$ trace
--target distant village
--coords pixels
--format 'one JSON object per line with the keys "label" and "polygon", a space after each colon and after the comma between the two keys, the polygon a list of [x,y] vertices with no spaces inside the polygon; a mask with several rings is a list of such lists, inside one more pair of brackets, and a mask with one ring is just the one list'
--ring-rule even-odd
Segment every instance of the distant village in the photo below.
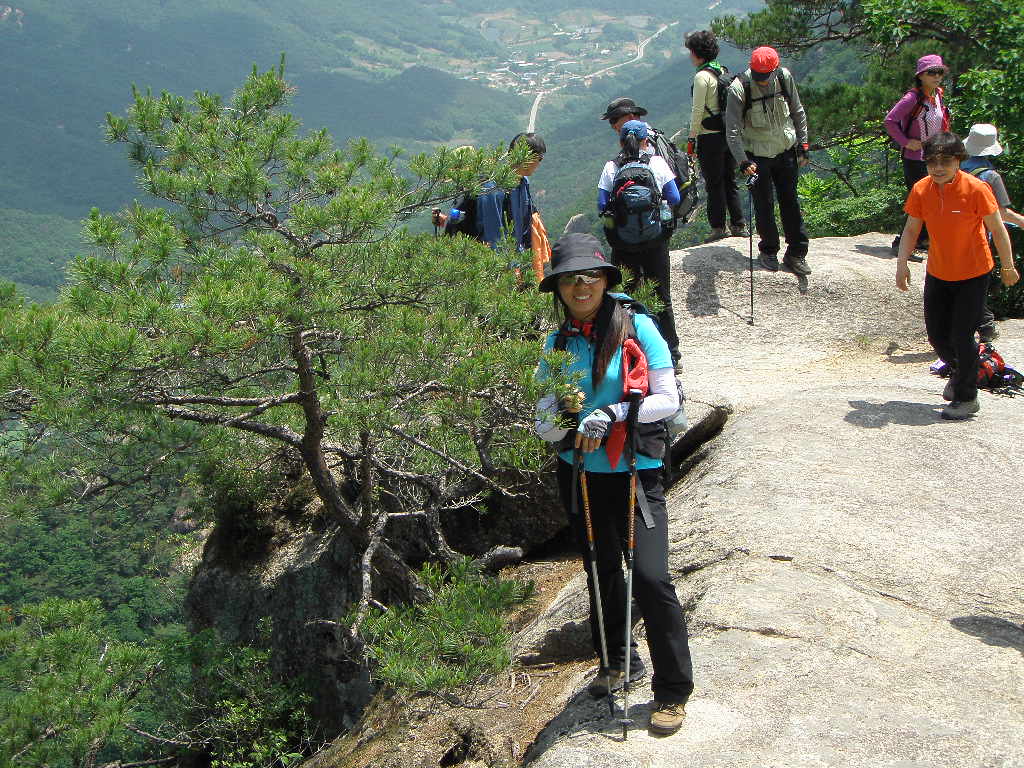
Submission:
{"label": "distant village", "polygon": [[510,59],[462,76],[462,79],[484,82],[492,87],[524,94],[566,85],[574,80],[580,80],[593,71],[609,64],[617,63],[636,54],[638,42],[617,43],[614,48],[608,47],[608,41],[601,41],[602,31],[601,27],[583,26],[569,30],[560,29],[556,23],[556,31],[533,41],[534,47],[543,42],[551,42],[551,49],[525,52],[514,44],[510,46],[512,53]]}

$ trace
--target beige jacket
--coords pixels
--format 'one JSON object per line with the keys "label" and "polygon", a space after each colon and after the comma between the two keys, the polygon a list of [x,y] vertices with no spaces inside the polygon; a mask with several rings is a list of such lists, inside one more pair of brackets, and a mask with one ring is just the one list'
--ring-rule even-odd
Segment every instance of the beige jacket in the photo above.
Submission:
{"label": "beige jacket", "polygon": [[714,114],[718,114],[717,79],[714,73],[706,68],[696,72],[693,83],[692,96],[692,107],[688,137],[694,138],[702,134],[721,133],[721,131],[710,130],[702,126],[703,119]]}

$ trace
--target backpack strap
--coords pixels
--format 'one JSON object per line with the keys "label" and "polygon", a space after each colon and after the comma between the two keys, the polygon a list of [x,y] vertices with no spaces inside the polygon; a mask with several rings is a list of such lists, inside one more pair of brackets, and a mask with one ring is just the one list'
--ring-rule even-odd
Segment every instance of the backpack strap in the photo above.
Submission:
{"label": "backpack strap", "polygon": [[744,108],[743,112],[744,118],[751,108],[753,100],[764,102],[780,93],[786,100],[792,115],[794,109],[792,103],[791,96],[785,83],[785,79],[781,73],[777,76],[776,81],[778,85],[778,90],[774,93],[762,96],[755,99],[752,96],[751,84],[750,79],[744,73],[740,73],[736,77],[742,84],[744,91]]}

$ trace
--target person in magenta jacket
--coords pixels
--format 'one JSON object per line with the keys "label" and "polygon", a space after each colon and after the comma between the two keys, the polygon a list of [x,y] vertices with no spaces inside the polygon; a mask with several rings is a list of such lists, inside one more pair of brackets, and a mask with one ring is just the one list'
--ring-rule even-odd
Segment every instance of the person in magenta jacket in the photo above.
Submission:
{"label": "person in magenta jacket", "polygon": [[[930,54],[918,59],[915,77],[915,85],[889,110],[884,122],[887,133],[901,148],[902,161],[906,186],[909,191],[917,181],[925,177],[927,172],[922,152],[922,141],[933,135],[950,130],[950,112],[944,101],[943,89],[939,86],[948,71],[940,55]],[[927,250],[928,241],[926,229],[922,228],[917,246],[917,250]],[[892,245],[893,251],[898,251],[901,236],[897,236]],[[924,257],[913,259],[920,261]]]}

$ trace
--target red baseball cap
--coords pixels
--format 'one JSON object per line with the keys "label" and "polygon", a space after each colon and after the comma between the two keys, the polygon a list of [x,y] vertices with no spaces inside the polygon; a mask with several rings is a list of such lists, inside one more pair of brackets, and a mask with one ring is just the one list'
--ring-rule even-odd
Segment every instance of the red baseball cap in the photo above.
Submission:
{"label": "red baseball cap", "polygon": [[753,74],[767,75],[774,71],[779,65],[779,56],[777,52],[773,47],[763,46],[755,49],[752,53],[750,63],[750,67]]}

